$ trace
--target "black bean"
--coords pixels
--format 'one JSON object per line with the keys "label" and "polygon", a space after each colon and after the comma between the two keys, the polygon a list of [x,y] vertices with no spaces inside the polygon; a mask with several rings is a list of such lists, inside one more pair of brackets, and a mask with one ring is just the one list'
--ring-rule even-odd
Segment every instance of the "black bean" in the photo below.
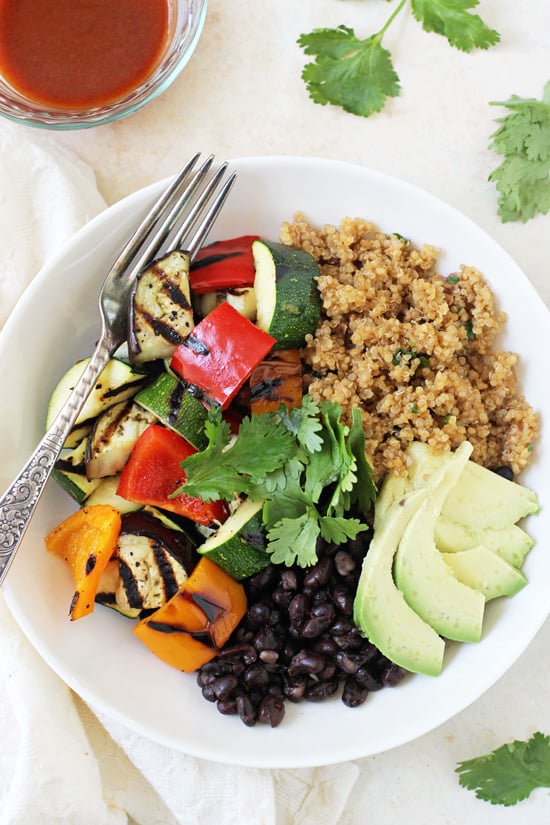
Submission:
{"label": "black bean", "polygon": [[220,699],[217,703],[217,708],[220,713],[226,715],[234,715],[238,713],[237,706],[237,702],[236,698],[228,698],[226,699]]}
{"label": "black bean", "polygon": [[382,689],[382,684],[379,678],[370,670],[368,666],[360,667],[355,674],[355,678],[359,684],[365,687],[370,691],[376,691]]}
{"label": "black bean", "polygon": [[316,674],[324,669],[326,662],[325,657],[319,654],[306,649],[302,649],[293,657],[288,667],[288,672],[291,677],[303,674]]}
{"label": "black bean", "polygon": [[220,677],[206,687],[215,693],[216,699],[223,699],[227,698],[237,685],[239,680],[232,674],[227,674]]}
{"label": "black bean", "polygon": [[324,681],[312,683],[307,687],[303,698],[310,701],[321,701],[335,694],[339,687],[338,679]]}
{"label": "black bean", "polygon": [[244,694],[237,697],[236,704],[237,711],[244,724],[250,727],[255,725],[257,716],[257,712],[250,698],[245,694]]}
{"label": "black bean", "polygon": [[334,639],[327,635],[324,635],[314,641],[312,647],[314,651],[322,654],[328,657],[333,657],[338,652],[339,648]]}
{"label": "black bean", "polygon": [[307,573],[304,577],[304,587],[309,588],[317,589],[320,587],[325,586],[328,582],[332,573],[333,565],[332,559],[326,557],[318,561],[316,565],[308,569]]}
{"label": "black bean", "polygon": [[296,628],[300,628],[305,620],[309,606],[309,599],[302,593],[297,593],[291,600],[288,606],[288,613],[290,624]]}
{"label": "black bean", "polygon": [[266,626],[258,633],[254,641],[254,646],[256,651],[260,652],[263,650],[280,650],[284,644],[284,640],[278,632],[273,628]]}
{"label": "black bean", "polygon": [[289,678],[284,685],[284,692],[286,697],[293,702],[298,702],[302,700],[304,696],[307,684],[307,678],[304,674],[300,676]]}
{"label": "black bean", "polygon": [[347,552],[343,550],[339,550],[334,557],[334,564],[338,575],[345,576],[355,570],[357,564],[353,557]]}
{"label": "black bean", "polygon": [[261,627],[268,621],[271,610],[268,604],[261,602],[257,602],[249,607],[247,614],[247,618],[248,624],[252,627]]}
{"label": "black bean", "polygon": [[514,474],[512,468],[508,466],[500,466],[496,468],[495,467],[494,472],[507,480],[514,481]]}
{"label": "black bean", "polygon": [[244,671],[243,680],[249,687],[256,688],[265,687],[270,684],[271,678],[270,674],[263,665],[258,663],[250,666]]}
{"label": "black bean", "polygon": [[260,703],[258,711],[258,721],[265,724],[269,724],[271,727],[275,727],[279,725],[284,717],[285,713],[284,703],[280,697],[271,694],[265,695]]}
{"label": "black bean", "polygon": [[293,596],[293,594],[291,590],[284,589],[283,587],[278,587],[273,591],[272,596],[273,601],[279,606],[286,608],[288,608],[290,602]]}
{"label": "black bean", "polygon": [[407,671],[393,663],[389,662],[380,674],[380,680],[383,686],[396,686],[404,677]]}
{"label": "black bean", "polygon": [[274,650],[262,650],[259,654],[259,659],[263,662],[269,664],[273,664],[277,662],[279,658],[279,653]]}
{"label": "black bean", "polygon": [[305,622],[302,629],[302,634],[304,638],[316,638],[326,631],[333,623],[335,616],[335,612],[334,605],[330,602],[323,602],[313,607],[308,618]]}
{"label": "black bean", "polygon": [[332,588],[331,593],[331,598],[337,609],[347,617],[351,617],[353,615],[354,595],[344,586],[339,584]]}
{"label": "black bean", "polygon": [[288,569],[282,571],[280,578],[281,586],[284,590],[296,591],[298,587],[298,577],[296,571],[292,569]]}
{"label": "black bean", "polygon": [[366,701],[369,692],[367,687],[358,683],[357,680],[352,677],[348,677],[345,681],[342,696],[342,701],[346,706],[351,708],[358,707]]}

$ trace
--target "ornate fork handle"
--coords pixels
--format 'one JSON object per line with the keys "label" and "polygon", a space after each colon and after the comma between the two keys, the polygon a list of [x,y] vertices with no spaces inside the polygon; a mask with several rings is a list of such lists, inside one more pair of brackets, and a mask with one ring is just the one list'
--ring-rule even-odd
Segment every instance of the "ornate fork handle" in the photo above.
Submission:
{"label": "ornate fork handle", "polygon": [[89,362],[66,402],[51,426],[38,445],[26,464],[0,499],[0,587],[19,547],[49,477],[66,439],[95,383],[110,357],[114,348],[110,342],[102,336]]}

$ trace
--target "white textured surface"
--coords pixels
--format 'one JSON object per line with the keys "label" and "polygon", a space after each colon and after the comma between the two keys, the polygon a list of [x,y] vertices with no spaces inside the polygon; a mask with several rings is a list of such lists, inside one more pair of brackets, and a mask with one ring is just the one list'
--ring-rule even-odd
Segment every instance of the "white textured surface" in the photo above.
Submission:
{"label": "white textured surface", "polygon": [[[546,0],[482,0],[476,11],[502,34],[502,43],[488,51],[464,54],[452,49],[443,38],[423,32],[407,11],[402,13],[383,42],[392,52],[403,89],[382,113],[366,120],[311,103],[299,76],[306,58],[294,42],[302,31],[345,23],[362,37],[375,31],[393,8],[382,0],[237,0],[210,0],[205,30],[191,63],[170,90],[148,107],[120,123],[83,132],[48,136],[52,144],[70,147],[94,168],[102,194],[109,203],[152,181],[171,174],[192,151],[214,152],[219,158],[260,154],[305,154],[344,159],[402,177],[441,197],[477,222],[513,256],[549,305],[550,216],[539,217],[526,224],[502,224],[496,213],[496,192],[486,179],[500,160],[487,146],[502,110],[487,104],[512,96],[540,97],[549,78],[550,7]],[[336,802],[334,789],[322,785],[323,774],[300,772],[293,787],[288,776],[258,774],[259,787],[268,790],[263,813],[257,810],[257,823],[338,822],[342,825],[390,825],[406,822],[410,825],[541,825],[550,819],[550,798],[546,790],[536,791],[528,801],[510,809],[489,806],[459,787],[453,771],[457,761],[488,751],[512,738],[527,738],[536,728],[550,733],[550,704],[548,700],[550,627],[548,621],[522,658],[484,697],[441,728],[404,747],[346,766],[349,785],[359,773],[339,821],[339,805],[323,805],[323,799]],[[189,809],[173,788],[168,788],[168,808],[163,808],[152,788],[166,792],[158,776],[147,776],[148,784],[85,708],[77,702],[92,748],[98,757],[106,800],[144,825],[197,822],[196,807]],[[242,822],[236,808],[219,808],[217,821]],[[52,808],[41,812],[48,823],[86,821],[60,818]],[[168,753],[158,754],[158,764],[182,770]],[[157,745],[137,749],[149,766]],[[0,823],[41,820],[9,818],[6,809]],[[14,746],[16,737],[12,728],[4,741]],[[128,741],[123,732],[111,728],[117,739]],[[223,784],[223,777],[213,765],[210,772]],[[199,765],[200,775],[209,778],[208,766]],[[0,718],[8,707],[0,694]],[[69,790],[60,787],[57,803]],[[35,131],[21,128],[20,132],[35,137]]]}

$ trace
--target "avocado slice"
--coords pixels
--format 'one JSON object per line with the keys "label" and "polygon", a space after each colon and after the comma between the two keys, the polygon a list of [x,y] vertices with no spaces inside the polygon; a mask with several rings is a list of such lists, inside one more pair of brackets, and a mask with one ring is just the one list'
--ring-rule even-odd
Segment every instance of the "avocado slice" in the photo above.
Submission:
{"label": "avocado slice", "polygon": [[447,553],[466,551],[480,545],[497,554],[506,562],[516,568],[521,568],[526,556],[534,545],[534,541],[519,525],[513,525],[500,529],[487,528],[482,530],[477,529],[471,524],[467,526],[450,520],[442,516],[436,522],[435,533],[436,545],[440,551]]}
{"label": "avocado slice", "polygon": [[456,578],[435,545],[435,525],[447,496],[457,483],[473,449],[468,442],[464,442],[454,453],[441,454],[440,467],[429,478],[430,492],[406,526],[395,557],[394,568],[395,581],[411,608],[441,636],[459,641],[478,641],[481,637],[485,600],[482,593],[464,584]]}
{"label": "avocado slice", "polygon": [[436,676],[441,672],[444,652],[444,642],[438,634],[411,609],[396,586],[392,574],[392,568],[395,554],[404,531],[411,519],[428,496],[428,488],[417,491],[410,491],[391,508],[382,524],[375,531],[368,552],[364,560],[354,603],[354,620],[365,636],[389,659],[409,671]]}
{"label": "avocado slice", "polygon": [[[508,563],[519,568],[535,542],[515,523],[526,516],[538,513],[540,508],[536,494],[524,486],[506,479],[474,462],[469,460],[447,499],[435,527],[436,544],[441,551],[450,552],[469,549],[481,544],[498,553]],[[444,453],[437,453],[421,442],[412,442],[406,450],[409,462],[408,474],[404,477],[388,476],[383,485],[375,505],[375,528],[395,501],[411,489],[418,489],[426,485],[439,466]]]}
{"label": "avocado slice", "polygon": [[527,579],[523,573],[503,560],[500,556],[482,545],[468,549],[456,552],[441,554],[446,564],[448,564],[456,578],[463,583],[483,593],[486,601],[503,596],[513,596],[527,584]]}

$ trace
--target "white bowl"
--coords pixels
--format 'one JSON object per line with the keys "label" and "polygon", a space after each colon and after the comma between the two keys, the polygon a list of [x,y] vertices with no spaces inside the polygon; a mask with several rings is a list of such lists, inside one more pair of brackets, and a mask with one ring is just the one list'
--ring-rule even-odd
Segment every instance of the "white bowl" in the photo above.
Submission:
{"label": "white bowl", "polygon": [[[474,701],[506,671],[528,645],[550,611],[550,556],[543,545],[550,531],[550,480],[543,470],[543,456],[550,456],[549,429],[544,427],[532,464],[522,480],[538,492],[543,511],[526,525],[537,543],[524,565],[530,584],[513,598],[488,604],[483,640],[478,645],[454,645],[447,654],[444,672],[437,678],[410,676],[400,686],[372,694],[361,708],[349,709],[337,698],[321,704],[289,704],[281,727],[246,727],[235,717],[225,717],[202,698],[194,676],[181,674],[160,662],[132,635],[129,621],[99,606],[91,617],[72,623],[66,618],[73,589],[67,569],[44,550],[44,535],[75,506],[51,481],[5,584],[6,597],[17,620],[37,650],[64,681],[94,707],[156,741],[200,757],[258,767],[293,767],[326,764],[367,756],[398,746],[435,728]],[[521,354],[520,376],[525,395],[544,419],[549,408],[549,389],[544,380],[550,348],[549,312],[517,265],[489,236],[458,212],[421,190],[393,178],[352,165],[316,159],[279,157],[234,160],[230,165],[238,171],[237,184],[213,233],[213,239],[252,232],[276,240],[281,222],[300,210],[314,223],[337,223],[345,216],[369,218],[384,230],[398,232],[418,243],[428,242],[442,249],[440,272],[447,275],[463,262],[480,268],[510,317],[502,345]],[[38,275],[17,306],[0,337],[0,383],[3,401],[0,419],[1,481],[5,487],[41,436],[48,396],[59,375],[77,358],[89,355],[98,331],[96,312],[98,289],[120,246],[164,184],[158,183],[127,198],[94,219]]]}

